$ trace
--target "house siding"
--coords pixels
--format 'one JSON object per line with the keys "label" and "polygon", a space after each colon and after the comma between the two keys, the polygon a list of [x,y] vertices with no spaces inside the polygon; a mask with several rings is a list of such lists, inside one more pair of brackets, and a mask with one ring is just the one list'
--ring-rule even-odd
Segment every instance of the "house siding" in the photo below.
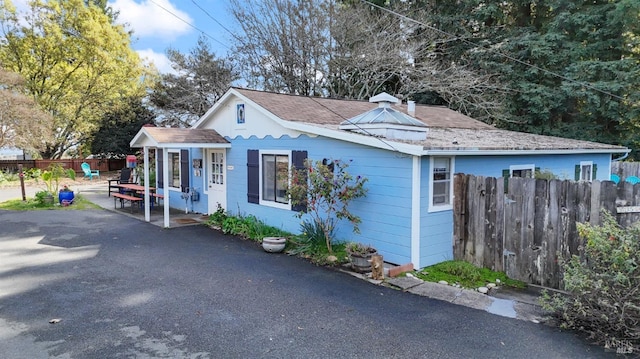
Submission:
{"label": "house siding", "polygon": [[[179,149],[164,149],[167,150],[180,150],[181,153],[186,150],[187,158],[181,158],[184,162],[188,162],[188,187],[194,188],[199,194],[199,200],[194,202],[190,200],[187,203],[181,196],[182,193],[180,189],[169,189],[169,206],[173,208],[183,209],[188,208],[189,212],[202,213],[209,213],[208,208],[208,201],[206,193],[203,190],[205,183],[206,174],[204,168],[201,169],[201,176],[195,176],[192,164],[194,159],[199,159],[203,161],[203,167],[205,167],[202,149],[195,149],[181,148]],[[158,193],[163,194],[168,188],[158,189]],[[162,175],[161,173],[157,173],[156,178],[160,179]],[[184,168],[181,168],[181,176],[184,176]]]}
{"label": "house siding", "polygon": [[[426,156],[421,159],[421,181],[420,205],[421,209],[420,224],[420,263],[413,263],[417,267],[423,267],[431,265],[447,260],[453,259],[453,248],[452,244],[453,236],[453,210],[448,210],[433,212],[429,212],[429,204],[430,196],[429,179],[431,175],[430,158]],[[458,164],[458,158],[456,158],[455,167],[457,172]]]}
{"label": "house siding", "polygon": [[509,165],[533,164],[542,171],[550,171],[560,179],[575,180],[575,165],[579,165],[581,161],[592,161],[597,167],[596,180],[608,180],[610,177],[610,154],[558,154],[556,155],[496,156],[456,156],[456,172],[488,177],[502,177],[502,169],[509,169]]}
{"label": "house siding", "polygon": [[368,147],[325,138],[302,136],[294,139],[286,136],[277,139],[270,136],[261,139],[253,136],[247,139],[239,137],[231,140],[233,146],[228,150],[227,163],[234,170],[228,170],[227,193],[228,212],[234,214],[253,215],[270,225],[277,227],[292,233],[300,233],[300,223],[307,217],[296,218],[296,212],[247,202],[247,149],[307,151],[309,160],[316,161],[324,158],[339,159],[349,163],[348,172],[355,176],[360,175],[368,179],[365,186],[368,190],[367,196],[354,201],[350,208],[355,214],[361,217],[360,234],[353,234],[351,224],[341,220],[336,233],[336,240],[357,241],[375,246],[389,263],[404,263],[410,260],[411,203],[411,158],[407,156],[400,156],[390,151],[372,149]]}

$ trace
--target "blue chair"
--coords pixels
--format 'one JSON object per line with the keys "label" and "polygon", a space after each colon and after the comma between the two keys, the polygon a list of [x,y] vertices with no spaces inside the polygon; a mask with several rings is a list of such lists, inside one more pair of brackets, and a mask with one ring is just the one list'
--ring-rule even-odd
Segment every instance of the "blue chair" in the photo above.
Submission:
{"label": "blue chair", "polygon": [[630,176],[625,179],[626,182],[636,185],[634,184],[640,183],[640,178],[639,178],[635,176]]}
{"label": "blue chair", "polygon": [[614,182],[616,184],[618,184],[620,181],[620,177],[618,175],[614,174],[613,173],[610,177],[610,180]]}
{"label": "blue chair", "polygon": [[93,177],[96,176],[99,178],[100,176],[99,170],[93,170],[91,169],[89,164],[85,162],[84,161],[81,165],[81,167],[84,173],[84,177],[86,178],[87,176],[91,181]]}

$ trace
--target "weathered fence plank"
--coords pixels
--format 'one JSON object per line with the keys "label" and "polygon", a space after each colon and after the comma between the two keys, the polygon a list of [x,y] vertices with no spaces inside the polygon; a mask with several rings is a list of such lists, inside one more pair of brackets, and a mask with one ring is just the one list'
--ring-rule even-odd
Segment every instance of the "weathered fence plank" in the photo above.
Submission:
{"label": "weathered fence plank", "polygon": [[[602,222],[600,212],[603,209],[615,215],[620,225],[629,226],[640,220],[640,184],[634,185],[622,182],[617,185],[611,181],[577,182],[571,181],[512,178],[508,181],[508,191],[504,191],[504,179],[488,178],[456,174],[454,182],[455,199],[454,206],[454,258],[468,261],[476,265],[506,272],[509,277],[544,286],[556,288],[564,288],[561,263],[572,256],[580,254],[582,239],[578,236],[576,222],[598,225]],[[615,209],[622,206],[628,209],[619,213]]]}

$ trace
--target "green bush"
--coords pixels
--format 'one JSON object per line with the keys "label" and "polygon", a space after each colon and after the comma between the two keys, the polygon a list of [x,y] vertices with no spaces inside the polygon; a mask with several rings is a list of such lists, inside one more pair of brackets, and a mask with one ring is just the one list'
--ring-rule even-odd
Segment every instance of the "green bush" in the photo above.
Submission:
{"label": "green bush", "polygon": [[587,224],[578,224],[579,235],[586,241],[581,256],[574,256],[567,262],[563,264],[565,288],[569,295],[544,293],[541,300],[545,308],[553,312],[560,321],[561,326],[585,332],[597,343],[623,353],[640,353],[640,225],[623,230],[609,213],[603,210],[603,223],[600,227]]}

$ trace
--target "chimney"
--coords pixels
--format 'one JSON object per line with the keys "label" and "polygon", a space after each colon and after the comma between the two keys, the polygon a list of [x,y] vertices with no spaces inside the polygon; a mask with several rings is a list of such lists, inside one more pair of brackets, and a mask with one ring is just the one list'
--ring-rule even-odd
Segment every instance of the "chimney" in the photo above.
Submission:
{"label": "chimney", "polygon": [[415,117],[415,101],[408,100],[407,103],[407,111],[409,116]]}

